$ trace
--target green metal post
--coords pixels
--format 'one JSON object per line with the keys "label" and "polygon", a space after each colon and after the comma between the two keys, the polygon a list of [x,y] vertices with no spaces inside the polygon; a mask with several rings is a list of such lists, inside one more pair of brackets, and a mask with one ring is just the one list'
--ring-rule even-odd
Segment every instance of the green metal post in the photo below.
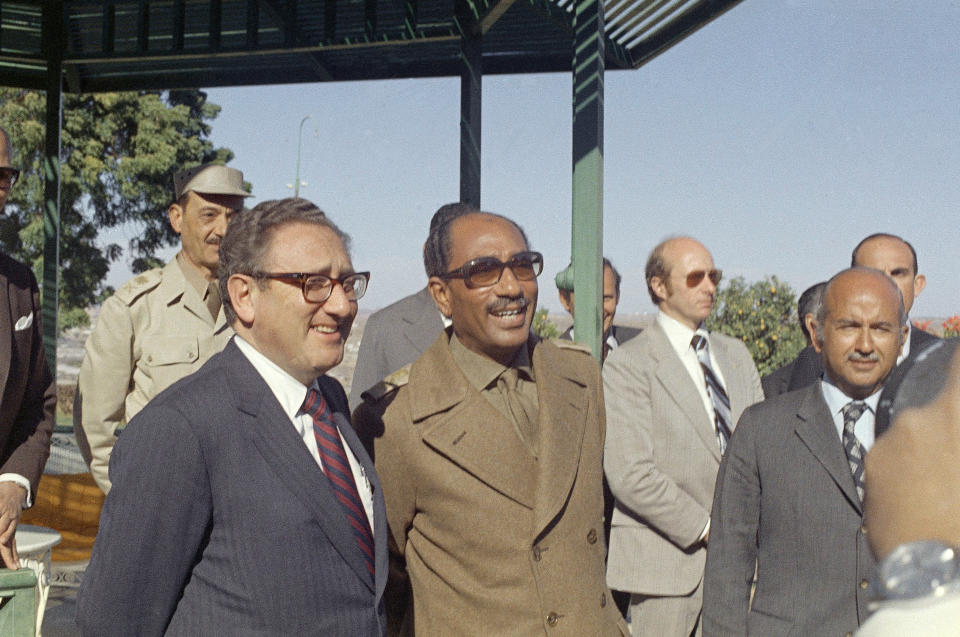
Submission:
{"label": "green metal post", "polygon": [[481,135],[482,91],[482,40],[479,34],[464,35],[461,40],[461,111],[460,134],[460,200],[480,208],[481,180]]}
{"label": "green metal post", "polygon": [[44,166],[44,248],[42,294],[43,339],[46,357],[52,373],[56,377],[57,360],[58,310],[59,245],[60,227],[60,156],[62,109],[62,52],[66,48],[62,28],[63,0],[50,0],[43,5],[44,39],[43,46],[47,64],[46,91],[46,136]]}
{"label": "green metal post", "polygon": [[574,22],[575,35],[573,67],[573,112],[572,259],[574,266],[574,300],[575,332],[577,340],[588,344],[597,360],[602,359],[602,264],[603,242],[603,113],[604,43],[604,20],[602,3],[597,0],[576,0]]}

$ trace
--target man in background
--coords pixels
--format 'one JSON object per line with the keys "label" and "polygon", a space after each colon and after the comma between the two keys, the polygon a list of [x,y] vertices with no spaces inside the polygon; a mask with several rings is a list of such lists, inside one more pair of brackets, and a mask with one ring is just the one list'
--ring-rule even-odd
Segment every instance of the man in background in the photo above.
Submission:
{"label": "man in background", "polygon": [[705,246],[690,237],[675,237],[658,244],[647,259],[646,276],[648,291],[659,311],[654,323],[639,335],[613,351],[603,367],[607,425],[604,467],[615,500],[606,580],[613,589],[631,592],[630,616],[632,634],[683,637],[701,634],[700,621],[703,571],[710,532],[710,510],[719,462],[742,410],[763,398],[759,377],[749,351],[741,341],[705,330],[703,323],[713,309],[721,274]]}
{"label": "man in background", "polygon": [[[812,347],[812,336],[807,322],[814,318],[822,301],[822,293],[826,284],[825,280],[809,287],[800,296],[797,304],[798,320],[800,328],[805,338],[807,347]],[[786,392],[796,364],[796,357],[793,360],[761,378],[762,386],[766,399]]]}
{"label": "man in background", "polygon": [[[49,454],[50,440],[55,420],[56,394],[55,381],[45,357],[40,320],[41,314],[38,285],[31,269],[0,252],[0,386],[3,398],[0,404],[0,560],[6,568],[17,569],[20,565],[16,547],[15,534],[23,510],[31,506],[36,496],[41,475]],[[2,212],[20,172],[13,164],[12,144],[6,132],[0,128],[0,212]]]}
{"label": "man in background", "polygon": [[[639,334],[641,330],[637,328],[618,326],[613,323],[620,297],[621,283],[621,276],[609,259],[603,257],[602,319],[603,361],[610,351]],[[573,317],[574,315],[574,291],[573,287],[574,275],[573,265],[571,263],[566,269],[557,274],[555,280],[561,305]],[[559,337],[568,340],[575,340],[572,325]]]}
{"label": "man in background", "polygon": [[[362,401],[362,394],[385,377],[416,360],[441,333],[446,323],[430,296],[429,290],[425,287],[419,291],[373,313],[368,319],[364,328],[350,390],[350,405],[354,410]],[[469,204],[459,202],[442,205],[434,214],[430,223],[430,232],[440,225],[477,208]]]}
{"label": "man in background", "polygon": [[243,174],[238,170],[220,165],[206,164],[178,172],[174,179],[176,201],[169,206],[168,215],[173,230],[181,236],[182,250],[165,267],[152,269],[131,279],[102,304],[95,326],[85,345],[85,356],[80,368],[73,420],[78,443],[96,483],[107,494],[112,483],[108,475],[109,458],[119,430],[157,394],[181,378],[198,370],[207,359],[223,348],[233,333],[222,312],[217,282],[220,242],[232,217],[242,209],[244,198],[251,195],[243,189]]}

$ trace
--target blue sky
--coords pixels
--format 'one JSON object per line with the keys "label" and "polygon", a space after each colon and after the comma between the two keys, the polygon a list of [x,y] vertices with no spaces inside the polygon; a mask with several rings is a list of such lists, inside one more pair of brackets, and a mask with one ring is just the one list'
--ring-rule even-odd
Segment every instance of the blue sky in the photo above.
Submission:
{"label": "blue sky", "polygon": [[[960,278],[955,257],[960,189],[960,90],[959,3],[746,1],[637,71],[607,72],[605,100],[604,250],[625,276],[620,312],[652,312],[642,277],[647,252],[666,235],[691,234],[704,242],[727,277],[740,275],[752,280],[774,274],[799,291],[847,266],[853,245],[875,230],[901,234],[914,243],[929,284],[912,311],[913,316],[948,316],[960,311]],[[301,163],[302,196],[315,201],[353,237],[354,265],[374,273],[362,307],[375,309],[420,288],[425,281],[420,254],[431,214],[439,205],[459,198],[459,79],[442,79],[276,86],[209,90],[209,99],[224,108],[213,124],[213,142],[236,151],[233,163],[255,187],[251,202],[292,195],[299,121],[306,115]],[[571,74],[485,76],[483,86],[482,206],[520,221],[546,262],[539,303],[559,312],[552,276],[569,261],[571,193]],[[110,282],[116,285],[128,277],[123,263],[115,265]]]}

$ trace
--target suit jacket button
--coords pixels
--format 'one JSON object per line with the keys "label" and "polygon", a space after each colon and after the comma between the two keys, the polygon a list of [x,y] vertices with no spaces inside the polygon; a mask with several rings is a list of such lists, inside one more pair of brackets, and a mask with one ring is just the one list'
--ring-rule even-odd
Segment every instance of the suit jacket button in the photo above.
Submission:
{"label": "suit jacket button", "polygon": [[867,529],[866,525],[862,525],[860,528],[860,530],[861,534],[866,535],[867,533]]}
{"label": "suit jacket button", "polygon": [[547,622],[549,626],[553,627],[557,625],[561,616],[556,613],[551,611],[547,617]]}
{"label": "suit jacket button", "polygon": [[869,587],[869,583],[867,579],[862,579],[860,583],[860,588],[864,590],[865,590]]}
{"label": "suit jacket button", "polygon": [[535,546],[533,549],[533,557],[534,561],[539,562],[541,559],[541,552],[540,548]]}
{"label": "suit jacket button", "polygon": [[601,593],[601,597],[600,605],[603,609],[606,605],[607,601],[605,593]]}
{"label": "suit jacket button", "polygon": [[587,535],[587,540],[589,544],[595,544],[598,538],[597,533],[595,529],[590,529]]}

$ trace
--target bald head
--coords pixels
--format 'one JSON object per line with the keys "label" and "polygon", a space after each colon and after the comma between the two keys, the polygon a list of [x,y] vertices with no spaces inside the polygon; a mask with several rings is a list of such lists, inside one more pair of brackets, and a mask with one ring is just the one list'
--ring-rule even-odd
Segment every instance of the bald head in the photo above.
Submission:
{"label": "bald head", "polygon": [[863,399],[878,391],[895,365],[907,332],[905,312],[899,290],[892,280],[882,272],[867,268],[856,267],[841,272],[830,279],[824,292],[824,300],[817,313],[815,324],[816,337],[813,346],[821,354],[826,374],[850,398]]}
{"label": "bald head", "polygon": [[712,310],[721,273],[715,269],[711,254],[700,242],[690,237],[674,237],[664,241],[654,248],[647,261],[646,276],[649,294],[662,313],[695,330]]}

